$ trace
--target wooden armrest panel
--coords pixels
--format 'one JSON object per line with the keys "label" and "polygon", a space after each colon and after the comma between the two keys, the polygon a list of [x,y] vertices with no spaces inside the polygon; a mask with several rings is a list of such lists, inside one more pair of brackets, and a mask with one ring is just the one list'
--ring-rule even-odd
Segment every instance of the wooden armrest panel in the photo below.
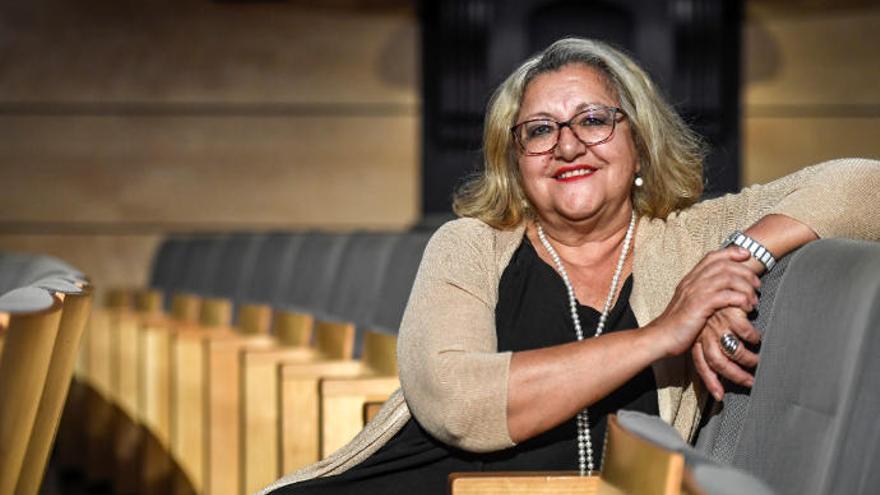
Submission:
{"label": "wooden armrest panel", "polygon": [[304,347],[281,348],[272,346],[264,348],[256,345],[256,348],[248,348],[242,355],[242,363],[244,367],[257,366],[264,366],[268,365],[277,366],[282,363],[308,362],[317,358],[317,354],[312,348]]}
{"label": "wooden armrest panel", "polygon": [[667,450],[624,429],[619,425],[616,415],[608,415],[608,429],[602,471],[602,480],[626,493],[637,493],[647,495],[678,495],[681,490],[684,465],[684,458],[682,454]]}
{"label": "wooden armrest panel", "polygon": [[214,495],[236,495],[240,490],[241,441],[242,391],[240,386],[241,362],[240,355],[242,351],[270,349],[277,344],[275,337],[263,334],[225,334],[212,336],[205,343],[207,350],[208,390],[206,415],[207,419],[208,450],[207,455],[206,493]]}
{"label": "wooden armrest panel", "polygon": [[86,383],[103,397],[110,397],[112,376],[111,363],[111,315],[112,309],[103,311],[92,312],[87,322],[86,331],[84,338],[88,347],[88,353],[85,368]]}
{"label": "wooden armrest panel", "polygon": [[315,462],[320,459],[320,408],[319,387],[321,379],[325,377],[356,377],[370,371],[359,361],[342,360],[317,362],[306,364],[285,364],[280,369],[281,381],[281,444],[280,449],[282,472],[288,472]]}
{"label": "wooden armrest panel", "polygon": [[282,380],[302,378],[312,378],[326,376],[350,377],[362,375],[370,371],[359,361],[349,360],[334,360],[330,361],[319,361],[311,363],[283,363],[280,369]]}
{"label": "wooden armrest panel", "polygon": [[345,322],[319,321],[315,322],[315,344],[320,353],[330,359],[351,359],[353,356],[355,336],[355,327],[353,323]]}
{"label": "wooden armrest panel", "polygon": [[[243,334],[261,334],[268,335],[272,318],[272,308],[266,304],[243,304],[239,306],[236,325]],[[301,344],[306,345],[307,341]]]}
{"label": "wooden armrest panel", "polygon": [[280,377],[279,366],[283,364],[288,367],[292,363],[305,363],[318,359],[318,355],[312,348],[273,348],[267,349],[248,350],[241,355],[242,365],[240,370],[241,400],[242,464],[243,485],[245,493],[254,493],[276,479],[281,475],[281,427],[282,409],[279,388]]}
{"label": "wooden armrest panel", "polygon": [[232,322],[232,300],[225,298],[205,298],[202,303],[199,314],[199,322],[203,327],[211,328],[221,326],[229,326]]}
{"label": "wooden armrest panel", "polygon": [[349,378],[345,377],[341,378],[323,378],[321,391],[323,396],[328,397],[356,395],[360,395],[369,397],[386,398],[400,387],[399,380],[396,376],[365,376]]}
{"label": "wooden armrest panel", "polygon": [[399,380],[395,377],[321,378],[320,388],[321,412],[320,418],[321,438],[321,456],[325,457],[343,446],[362,430],[365,424],[364,417],[366,403],[383,402],[399,387]]}
{"label": "wooden armrest panel", "polygon": [[318,461],[320,457],[321,408],[319,388],[322,379],[327,377],[342,378],[359,377],[371,372],[360,361],[346,360],[337,360],[302,364],[285,364],[280,368],[281,382],[281,462],[284,473]]}
{"label": "wooden armrest panel", "polygon": [[206,429],[204,407],[207,395],[206,356],[203,339],[200,331],[178,333],[171,346],[172,360],[171,403],[172,424],[171,437],[172,454],[195,491],[201,494],[204,484],[205,449]]}
{"label": "wooden armrest panel", "polygon": [[598,476],[586,476],[582,477],[573,472],[524,472],[500,473],[453,473],[449,475],[450,494],[455,495],[556,495],[560,494],[581,495],[595,495],[607,493],[612,493],[603,491],[603,484]]}
{"label": "wooden armrest panel", "polygon": [[282,344],[288,346],[307,346],[311,340],[314,324],[314,318],[308,314],[290,311],[279,310],[274,314],[273,328],[273,332]]}
{"label": "wooden armrest panel", "polygon": [[114,397],[121,410],[132,420],[136,420],[137,416],[139,380],[138,364],[139,346],[139,320],[138,315],[132,312],[126,312],[119,315],[117,326],[117,342],[118,346],[116,350],[116,374],[117,378]]}

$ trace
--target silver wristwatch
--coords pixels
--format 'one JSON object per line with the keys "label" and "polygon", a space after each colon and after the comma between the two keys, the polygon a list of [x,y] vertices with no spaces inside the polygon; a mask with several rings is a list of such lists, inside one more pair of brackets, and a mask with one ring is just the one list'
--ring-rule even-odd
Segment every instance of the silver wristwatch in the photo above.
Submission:
{"label": "silver wristwatch", "polygon": [[765,248],[762,244],[740,231],[734,231],[725,239],[720,248],[725,248],[729,246],[734,245],[741,247],[749,251],[751,256],[763,264],[768,273],[776,264],[776,260],[770,251]]}

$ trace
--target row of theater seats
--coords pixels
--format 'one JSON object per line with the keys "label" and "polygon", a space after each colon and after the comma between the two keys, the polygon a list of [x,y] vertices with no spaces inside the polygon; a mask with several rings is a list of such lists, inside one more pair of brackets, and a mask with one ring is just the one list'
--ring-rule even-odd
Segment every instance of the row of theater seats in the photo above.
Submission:
{"label": "row of theater seats", "polygon": [[66,398],[73,370],[76,353],[90,307],[92,290],[83,274],[60,260],[50,257],[0,253],[0,494],[32,495],[38,493]]}
{"label": "row of theater seats", "polygon": [[58,448],[61,465],[85,470],[91,479],[111,479],[116,493],[250,494],[287,472],[319,460],[351,439],[397,386],[396,335],[415,275],[430,232],[296,232],[176,237],[168,238],[157,251],[148,290],[112,292],[104,309],[92,313],[77,374],[83,388],[66,413]]}
{"label": "row of theater seats", "polygon": [[[397,383],[394,350],[396,330],[429,233],[347,234],[296,233],[170,238],[158,252],[150,289],[111,292],[104,308],[92,312],[85,326],[92,290],[82,274],[55,259],[0,255],[0,493],[36,494],[67,387],[80,332],[86,331],[56,448],[60,467],[78,467],[97,480],[111,480],[117,493],[251,493],[283,473],[323,457],[352,437]],[[711,411],[694,450],[657,418],[620,417],[610,421],[602,477],[580,478],[551,473],[534,476],[483,473],[457,476],[451,481],[452,493],[710,493],[873,493],[878,484],[876,436],[870,433],[878,413],[878,350],[880,346],[880,249],[876,243],[823,239],[781,259],[775,270],[765,275],[755,326],[763,335],[760,366],[752,392],[734,389]],[[767,481],[770,489],[748,475]]]}

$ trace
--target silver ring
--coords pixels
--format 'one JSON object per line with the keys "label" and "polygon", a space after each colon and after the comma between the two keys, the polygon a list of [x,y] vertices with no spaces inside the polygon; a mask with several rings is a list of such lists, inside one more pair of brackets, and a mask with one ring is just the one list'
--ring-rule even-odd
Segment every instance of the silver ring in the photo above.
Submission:
{"label": "silver ring", "polygon": [[728,356],[732,357],[738,348],[739,348],[740,342],[732,333],[726,333],[721,336],[719,340],[722,351]]}

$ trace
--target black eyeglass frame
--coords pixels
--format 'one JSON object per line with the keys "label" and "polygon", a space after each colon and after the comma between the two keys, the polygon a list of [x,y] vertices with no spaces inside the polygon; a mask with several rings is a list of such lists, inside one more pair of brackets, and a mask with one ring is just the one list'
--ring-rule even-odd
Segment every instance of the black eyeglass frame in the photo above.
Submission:
{"label": "black eyeglass frame", "polygon": [[[568,127],[576,138],[587,147],[598,145],[606,142],[613,137],[617,122],[627,117],[626,111],[618,107],[611,107],[598,105],[594,105],[575,114],[569,120],[562,122],[547,118],[531,119],[516,124],[509,128],[514,140],[518,144],[522,152],[527,156],[538,156],[553,153],[559,144],[559,140],[563,128]],[[587,142],[580,138],[577,132],[572,126],[573,121],[578,117],[585,113],[598,109],[607,110],[612,112],[611,125],[611,130],[608,136],[601,140],[594,142]],[[540,121],[553,122],[557,125],[555,143],[549,150],[541,152],[531,152],[527,151],[516,130],[525,125],[534,122],[542,122]]]}

